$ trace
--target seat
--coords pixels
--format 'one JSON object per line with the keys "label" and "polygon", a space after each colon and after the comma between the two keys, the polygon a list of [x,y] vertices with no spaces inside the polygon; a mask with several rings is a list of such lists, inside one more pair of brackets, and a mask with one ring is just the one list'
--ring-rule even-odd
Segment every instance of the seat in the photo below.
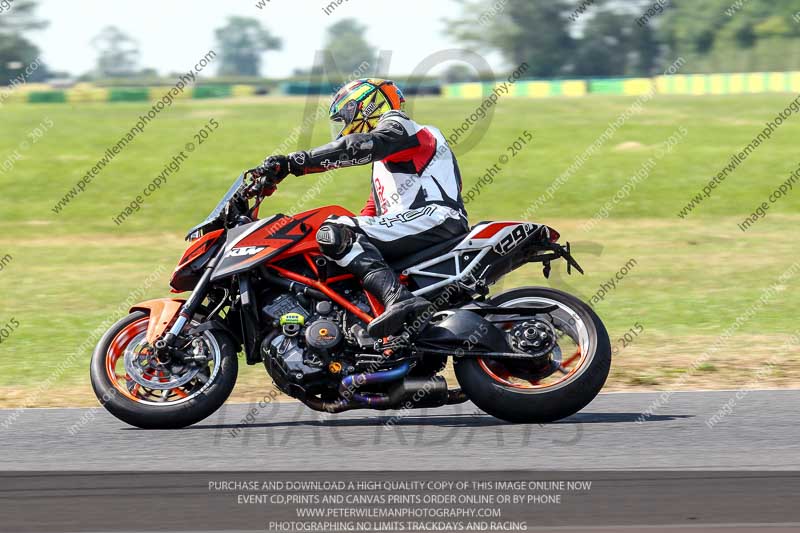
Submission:
{"label": "seat", "polygon": [[396,259],[388,262],[392,269],[398,272],[419,264],[430,259],[440,256],[450,251],[463,241],[467,233],[445,241],[440,242],[433,246],[424,249],[411,255]]}

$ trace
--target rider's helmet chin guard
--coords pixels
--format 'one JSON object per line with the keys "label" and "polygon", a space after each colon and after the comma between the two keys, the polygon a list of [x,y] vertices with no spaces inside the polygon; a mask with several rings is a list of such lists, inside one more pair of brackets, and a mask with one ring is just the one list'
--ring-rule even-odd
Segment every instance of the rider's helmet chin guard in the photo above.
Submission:
{"label": "rider's helmet chin guard", "polygon": [[382,115],[392,110],[401,110],[405,101],[402,91],[390,80],[370,78],[355,80],[345,85],[335,94],[330,109],[331,133],[334,140],[353,133],[366,133],[372,131],[376,126]]}

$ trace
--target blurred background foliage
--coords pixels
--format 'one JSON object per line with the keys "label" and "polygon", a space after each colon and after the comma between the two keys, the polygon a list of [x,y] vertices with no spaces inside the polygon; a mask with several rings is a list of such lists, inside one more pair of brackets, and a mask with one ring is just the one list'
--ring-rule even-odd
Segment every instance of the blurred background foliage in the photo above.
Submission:
{"label": "blurred background foliage", "polygon": [[[535,78],[648,76],[660,73],[679,56],[687,60],[686,73],[778,71],[800,70],[800,0],[455,0],[456,9],[451,19],[442,21],[442,29],[460,46],[482,53],[499,53],[509,70],[524,62],[531,66],[525,77]],[[217,75],[229,79],[261,79],[271,77],[266,54],[282,49],[282,40],[271,34],[257,17],[232,16],[221,22],[215,33],[214,49],[218,52]],[[318,55],[315,65],[297,66],[293,79],[316,79],[332,72],[351,73],[364,61],[373,63],[383,44],[367,41],[363,22],[354,18],[344,18],[323,29],[326,35],[323,53]],[[0,84],[7,84],[42,53],[30,33],[48,25],[37,13],[37,0],[16,0],[12,8],[0,15]],[[159,73],[146,65],[140,65],[137,39],[110,25],[92,39],[97,56],[95,69],[79,75],[78,80],[119,84],[122,79],[135,84],[160,78]],[[439,76],[442,82],[472,81],[486,75],[455,63]],[[55,65],[42,65],[26,81],[69,77]],[[160,73],[168,79],[175,73]]]}
{"label": "blurred background foliage", "polygon": [[449,32],[458,40],[484,50],[498,51],[513,66],[526,61],[534,67],[529,74],[540,77],[577,76],[643,76],[655,74],[681,56],[688,60],[690,67],[686,72],[734,72],[788,70],[800,69],[800,2],[795,0],[607,0],[460,0],[462,14],[449,21]]}

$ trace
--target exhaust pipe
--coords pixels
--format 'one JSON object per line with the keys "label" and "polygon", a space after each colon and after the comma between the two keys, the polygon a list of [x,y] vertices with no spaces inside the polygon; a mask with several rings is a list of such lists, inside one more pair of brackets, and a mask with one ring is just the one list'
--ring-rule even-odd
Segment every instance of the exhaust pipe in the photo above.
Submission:
{"label": "exhaust pipe", "polygon": [[412,368],[408,361],[394,369],[367,373],[352,374],[342,379],[339,388],[339,392],[343,399],[327,402],[314,398],[306,398],[302,400],[309,408],[319,411],[333,413],[338,413],[354,409],[364,409],[368,408],[379,409],[390,409],[395,400],[389,395],[379,394],[363,394],[356,392],[359,387],[392,382],[404,378]]}
{"label": "exhaust pipe", "polygon": [[[338,413],[355,409],[373,409],[384,410],[398,408],[415,408],[438,407],[445,405],[462,403],[467,400],[466,395],[459,389],[448,390],[446,381],[440,375],[429,378],[415,377],[406,377],[411,368],[410,363],[406,362],[395,369],[370,373],[353,374],[342,379],[339,391],[343,399],[327,402],[314,398],[306,398],[302,401],[312,409],[323,412]],[[391,387],[388,394],[366,393],[355,392],[361,386],[394,382],[400,381]]]}
{"label": "exhaust pipe", "polygon": [[308,397],[301,400],[306,406],[316,411],[329,413],[333,414],[355,409],[367,408],[364,406],[342,400],[338,400],[333,402],[329,402],[323,401],[317,398]]}
{"label": "exhaust pipe", "polygon": [[448,393],[447,384],[444,378],[440,376],[434,376],[429,378],[417,377],[408,377],[393,387],[390,391],[389,396],[394,400],[397,407],[412,408],[439,407],[447,403]]}
{"label": "exhaust pipe", "polygon": [[352,374],[342,379],[339,389],[341,395],[346,398],[350,396],[354,397],[363,395],[354,394],[354,390],[365,385],[370,385],[386,383],[398,380],[406,376],[409,372],[411,368],[410,362],[405,362],[394,369],[369,373]]}

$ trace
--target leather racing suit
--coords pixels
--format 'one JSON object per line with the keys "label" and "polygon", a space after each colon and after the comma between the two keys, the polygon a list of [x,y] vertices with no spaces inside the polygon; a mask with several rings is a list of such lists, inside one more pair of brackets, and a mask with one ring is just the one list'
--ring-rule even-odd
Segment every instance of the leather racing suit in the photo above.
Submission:
{"label": "leather racing suit", "polygon": [[[289,172],[300,175],[359,165],[373,164],[372,193],[359,216],[330,217],[319,229],[316,238],[323,254],[361,279],[365,288],[378,297],[387,305],[411,296],[386,263],[468,232],[469,228],[466,211],[461,196],[461,177],[456,159],[440,131],[434,127],[419,125],[400,111],[390,111],[382,116],[374,130],[368,133],[353,133],[316,149],[289,154]],[[388,328],[374,332],[371,324],[370,333],[385,334]]]}

